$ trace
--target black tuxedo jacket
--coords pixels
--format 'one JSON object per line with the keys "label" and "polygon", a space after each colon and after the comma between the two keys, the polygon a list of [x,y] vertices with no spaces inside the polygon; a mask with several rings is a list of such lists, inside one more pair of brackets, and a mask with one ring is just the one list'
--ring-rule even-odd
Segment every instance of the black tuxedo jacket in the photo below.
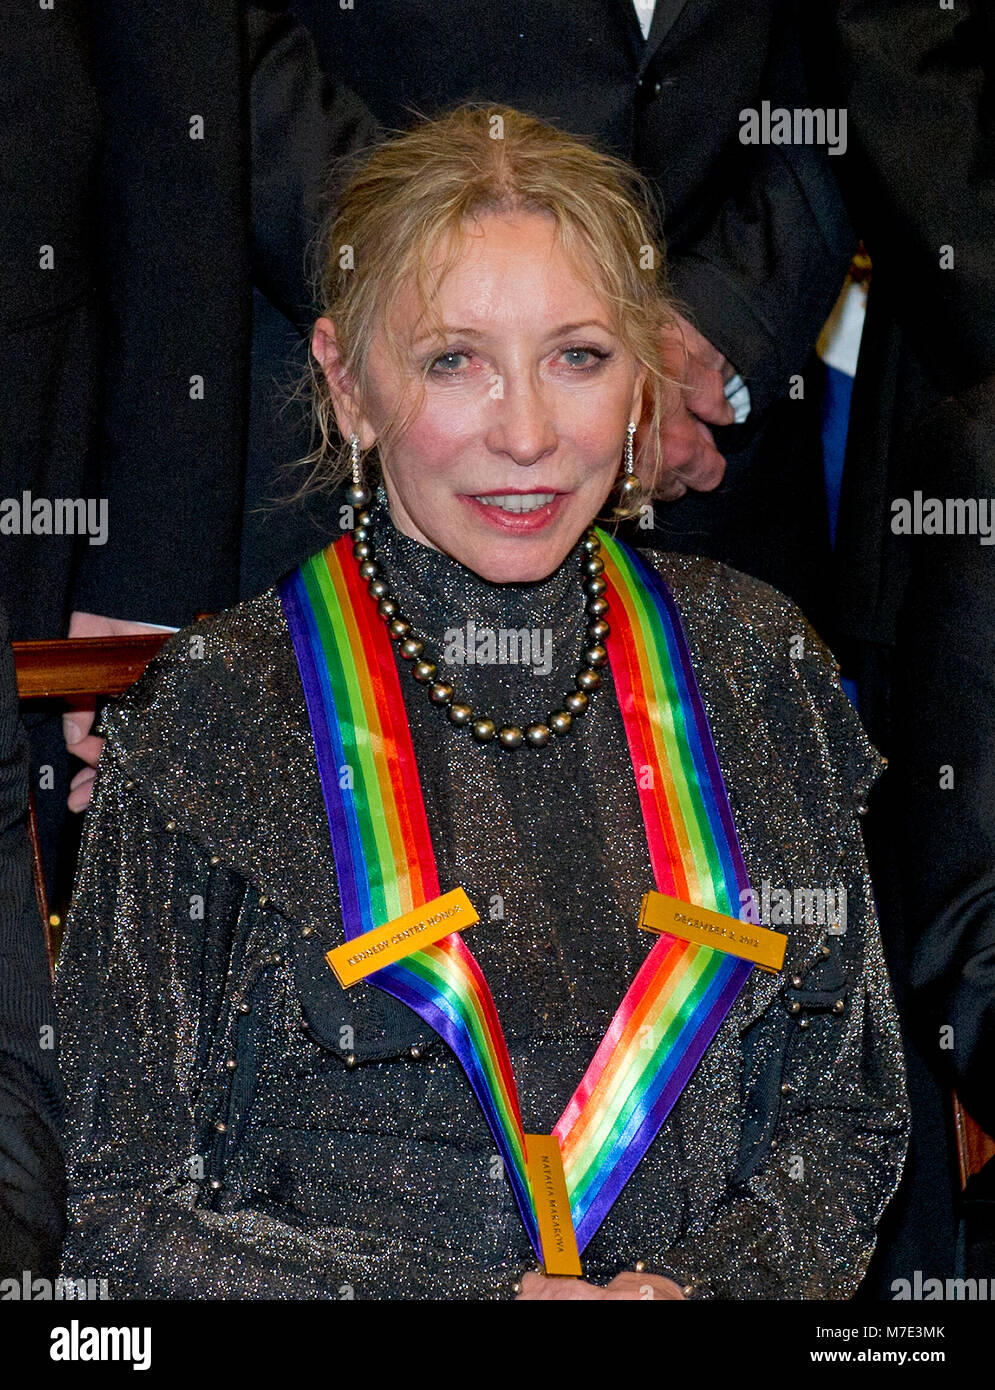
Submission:
{"label": "black tuxedo jacket", "polygon": [[709,338],[748,380],[757,415],[787,391],[788,375],[802,364],[840,284],[840,264],[853,250],[826,151],[810,146],[748,146],[740,143],[740,111],[769,99],[776,105],[806,105],[797,4],[789,1],[657,0],[648,39],[644,41],[632,0],[573,0],[568,4],[535,5],[534,0],[395,0],[345,9],[326,0],[292,0],[291,8],[310,28],[326,71],[341,74],[387,127],[408,126],[414,112],[430,115],[462,98],[503,102],[553,121],[577,135],[596,138],[636,164],[654,183],[662,199],[675,289]]}
{"label": "black tuxedo jacket", "polygon": [[[629,536],[637,544],[704,553],[764,578],[791,594],[818,626],[829,558],[815,401],[787,400],[789,377],[800,371],[842,281],[854,242],[825,149],[809,146],[743,145],[739,139],[743,108],[807,105],[801,14],[796,0],[763,0],[733,5],[717,0],[658,0],[648,40],[643,39],[632,0],[584,0],[540,7],[527,0],[388,0],[349,9],[323,0],[294,0],[291,9],[309,27],[325,72],[343,75],[385,127],[399,129],[466,98],[511,104],[601,143],[648,174],[663,204],[673,287],[688,314],[748,380],[754,411],[745,425],[717,431],[729,465],[723,488],[656,508],[656,529]],[[246,492],[263,497],[280,492],[279,463],[307,452],[308,435],[282,407],[288,387],[304,368],[307,316],[295,326],[282,307],[300,296],[298,265],[289,263],[287,282],[255,296],[252,411]],[[250,507],[243,533],[243,592],[251,594],[318,545],[320,528],[300,529],[284,512],[278,522]],[[271,132],[285,128],[279,109],[286,87],[272,77],[253,86],[254,119]],[[264,204],[256,202],[256,227],[269,244],[280,239]],[[334,498],[324,510],[326,529],[339,526]]]}

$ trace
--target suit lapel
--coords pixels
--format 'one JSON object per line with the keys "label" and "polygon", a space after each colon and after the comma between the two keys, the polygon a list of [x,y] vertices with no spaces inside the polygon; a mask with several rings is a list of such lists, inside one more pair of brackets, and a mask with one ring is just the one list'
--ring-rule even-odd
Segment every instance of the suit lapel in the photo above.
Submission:
{"label": "suit lapel", "polygon": [[[644,71],[656,54],[670,32],[689,0],[656,0],[652,21],[648,37],[643,45],[642,59],[639,70]],[[627,0],[630,9],[634,11],[632,0]],[[641,37],[637,19],[636,26]]]}
{"label": "suit lapel", "polygon": [[638,67],[642,60],[645,43],[635,9],[633,0],[610,0],[618,14],[634,63]]}

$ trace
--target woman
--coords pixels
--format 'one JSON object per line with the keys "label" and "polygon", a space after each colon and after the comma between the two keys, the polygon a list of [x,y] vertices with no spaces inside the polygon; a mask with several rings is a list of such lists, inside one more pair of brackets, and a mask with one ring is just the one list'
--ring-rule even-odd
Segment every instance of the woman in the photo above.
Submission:
{"label": "woman", "polygon": [[[384,145],[354,177],[321,241],[321,313],[313,337],[324,475],[335,414],[354,472],[346,535],[266,594],[179,635],[112,713],[60,972],[73,1199],[66,1265],[108,1277],[114,1297],[848,1297],[860,1279],[903,1160],[908,1119],[898,1029],[879,944],[856,816],[880,765],[840,690],[830,656],[793,605],[761,584],[707,561],[625,549],[591,524],[615,505],[630,513],[664,487],[655,452],[663,388],[657,345],[669,317],[659,252],[630,170],[513,110],[462,108]],[[737,918],[779,894],[834,891],[837,918],[792,922],[781,972],[637,928],[649,889]],[[460,889],[480,919],[457,935],[342,988],[325,955],[360,934]],[[538,1274],[535,1186],[522,1162],[523,1134],[557,1134],[584,1278]]]}

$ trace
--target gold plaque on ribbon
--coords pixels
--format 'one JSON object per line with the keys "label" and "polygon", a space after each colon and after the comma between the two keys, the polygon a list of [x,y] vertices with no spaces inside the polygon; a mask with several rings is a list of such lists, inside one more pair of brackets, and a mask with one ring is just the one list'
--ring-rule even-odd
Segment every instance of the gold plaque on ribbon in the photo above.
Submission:
{"label": "gold plaque on ribbon", "polygon": [[788,937],[784,934],[669,897],[654,890],[644,894],[639,921],[640,928],[661,933],[668,933],[697,945],[705,945],[750,961],[765,970],[776,973],[782,969]]}
{"label": "gold plaque on ribbon", "polygon": [[386,965],[394,963],[415,952],[435,944],[450,933],[460,931],[480,920],[463,887],[457,887],[443,895],[328,951],[325,958],[344,989],[348,988]]}
{"label": "gold plaque on ribbon", "polygon": [[525,1135],[527,1171],[534,1199],[545,1271],[549,1275],[580,1277],[582,1272],[565,1180],[560,1147],[557,1138],[551,1135]]}

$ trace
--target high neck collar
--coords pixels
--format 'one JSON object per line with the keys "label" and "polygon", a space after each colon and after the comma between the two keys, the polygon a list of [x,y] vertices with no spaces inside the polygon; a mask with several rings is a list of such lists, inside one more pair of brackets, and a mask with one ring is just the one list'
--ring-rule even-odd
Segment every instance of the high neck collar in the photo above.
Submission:
{"label": "high neck collar", "polygon": [[[448,671],[460,697],[515,722],[543,719],[573,685],[586,641],[588,619],[581,567],[584,549],[581,537],[560,565],[544,579],[533,582],[492,583],[447,554],[434,549],[400,531],[391,517],[385,490],[380,483],[371,506],[371,538],[375,555],[403,615],[426,645],[428,656],[441,665],[452,658],[454,633],[465,634],[465,651],[478,653]],[[528,633],[532,662],[486,655],[487,633]]]}
{"label": "high neck collar", "polygon": [[379,484],[371,508],[371,533],[377,559],[411,622],[425,620],[430,631],[435,619],[447,626],[469,619],[514,625],[542,620],[553,624],[573,616],[583,621],[584,595],[582,585],[583,538],[579,540],[556,569],[540,581],[497,583],[488,581],[450,555],[426,545],[398,529],[391,516],[385,489]]}

